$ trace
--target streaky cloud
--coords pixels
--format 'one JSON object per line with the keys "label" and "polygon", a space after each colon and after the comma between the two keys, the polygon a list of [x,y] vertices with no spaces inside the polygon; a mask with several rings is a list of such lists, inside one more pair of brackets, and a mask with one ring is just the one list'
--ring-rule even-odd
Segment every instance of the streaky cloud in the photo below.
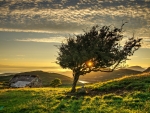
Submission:
{"label": "streaky cloud", "polygon": [[36,42],[49,43],[60,43],[64,41],[66,39],[63,37],[53,37],[51,38],[39,38],[41,39],[37,38],[31,38],[21,39],[17,39],[14,41],[28,42]]}

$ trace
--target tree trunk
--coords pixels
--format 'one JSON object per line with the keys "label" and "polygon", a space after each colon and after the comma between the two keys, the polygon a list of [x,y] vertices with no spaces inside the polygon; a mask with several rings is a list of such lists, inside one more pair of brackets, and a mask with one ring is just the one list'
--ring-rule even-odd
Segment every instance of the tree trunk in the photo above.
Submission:
{"label": "tree trunk", "polygon": [[76,90],[76,85],[79,78],[79,75],[75,74],[74,77],[73,83],[72,86],[71,93],[74,93]]}

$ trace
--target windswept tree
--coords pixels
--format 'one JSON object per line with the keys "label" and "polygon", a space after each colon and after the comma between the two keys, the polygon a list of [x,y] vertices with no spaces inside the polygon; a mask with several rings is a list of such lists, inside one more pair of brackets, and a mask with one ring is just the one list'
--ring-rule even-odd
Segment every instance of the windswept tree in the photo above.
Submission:
{"label": "windswept tree", "polygon": [[117,68],[121,64],[126,61],[128,56],[132,56],[135,51],[139,49],[140,46],[141,48],[141,38],[137,38],[133,37],[127,39],[127,40],[123,45],[122,42],[123,37],[124,39],[123,32],[123,27],[125,23],[123,23],[120,28],[118,28],[110,26],[105,26],[101,27],[97,26],[93,26],[90,31],[84,31],[84,34],[78,35],[73,36],[73,37],[66,38],[66,42],[61,44],[58,48],[59,50],[58,54],[57,61],[56,63],[60,65],[63,68],[67,68],[72,70],[74,79],[73,81],[71,93],[76,91],[76,84],[78,80],[80,75],[84,75],[93,71],[95,72],[99,71],[104,72],[111,72]]}

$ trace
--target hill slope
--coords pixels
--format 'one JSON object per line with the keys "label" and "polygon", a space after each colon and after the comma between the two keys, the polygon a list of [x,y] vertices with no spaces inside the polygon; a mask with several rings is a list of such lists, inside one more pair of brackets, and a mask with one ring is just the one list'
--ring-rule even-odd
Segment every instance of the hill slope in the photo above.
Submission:
{"label": "hill slope", "polygon": [[145,69],[140,66],[131,66],[126,69],[129,69],[138,71],[142,71],[141,72],[145,70]]}
{"label": "hill slope", "polygon": [[3,73],[1,74],[0,75],[1,76],[8,76],[16,73]]}
{"label": "hill slope", "polygon": [[101,83],[97,83],[93,85],[92,86],[92,90],[98,90],[98,91],[100,94],[105,93],[124,93],[128,91],[130,92],[139,91],[143,91],[145,92],[149,90],[150,82],[150,73],[144,73],[142,74],[127,76],[121,78],[108,81]]}
{"label": "hill slope", "polygon": [[[65,85],[72,84],[72,80],[73,82],[72,78],[68,77],[64,75],[55,73],[51,73],[40,71],[30,71],[32,72],[27,72],[19,73],[17,74],[24,75],[38,75],[42,81],[44,87],[45,86],[49,86],[50,82],[54,79],[57,78],[61,79],[62,83],[62,85]],[[1,82],[5,83],[8,83],[9,81],[14,75],[10,75],[8,76],[0,76],[0,82],[3,83]]]}
{"label": "hill slope", "polygon": [[66,93],[71,89],[69,88],[30,88],[6,89],[0,90],[0,112],[3,113],[31,113],[29,112],[38,113],[150,113],[150,73],[145,73],[143,74],[135,75],[122,78],[117,80],[109,81],[101,83],[97,83],[93,85],[89,86],[86,85],[86,88],[91,88],[92,90],[83,96],[83,94],[77,94],[77,93],[73,95]]}
{"label": "hill slope", "polygon": [[62,85],[71,84],[72,84],[72,79],[64,75],[55,73],[51,73],[40,71],[30,71],[32,72],[28,72],[18,73],[21,75],[38,75],[42,81],[42,82],[44,86],[48,86],[52,80],[55,80],[53,79],[57,78],[61,79],[62,83]]}
{"label": "hill slope", "polygon": [[150,72],[150,67],[148,67],[144,72],[143,70],[144,74],[146,72]]}
{"label": "hill slope", "polygon": [[101,82],[110,80],[123,77],[123,76],[128,75],[128,76],[131,75],[135,74],[139,74],[142,72],[128,69],[118,69],[120,70],[116,70],[112,72],[92,72],[88,74],[87,74],[84,76],[80,76],[80,80],[87,81],[92,83],[97,82]]}

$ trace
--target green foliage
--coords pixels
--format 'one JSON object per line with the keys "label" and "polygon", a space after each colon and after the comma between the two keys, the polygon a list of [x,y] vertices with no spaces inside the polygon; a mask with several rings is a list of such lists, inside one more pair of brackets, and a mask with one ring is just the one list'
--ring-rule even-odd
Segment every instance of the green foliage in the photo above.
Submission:
{"label": "green foliage", "polygon": [[[127,56],[131,56],[141,45],[141,39],[135,39],[134,37],[130,38],[129,39],[125,44],[124,46],[120,45],[120,43],[119,43],[124,37],[122,33],[122,30],[125,23],[123,23],[121,27],[122,28],[118,28],[109,26],[97,27],[99,26],[93,26],[90,30],[86,32],[85,31],[83,35],[77,35],[73,37],[68,37],[70,38],[66,39],[66,43],[62,43],[59,48],[59,51],[57,59],[57,63],[63,68],[68,68],[74,71],[79,73],[79,75],[82,75],[88,73],[92,71],[103,71],[102,68],[106,68],[115,65],[114,69],[118,64],[127,59]],[[93,63],[92,67],[87,66],[88,61],[92,62]]]}
{"label": "green foliage", "polygon": [[62,84],[60,79],[59,78],[55,78],[55,79],[51,81],[50,85],[53,87],[56,87]]}
{"label": "green foliage", "polygon": [[92,27],[89,31],[85,31],[84,34],[73,36],[75,37],[70,37],[66,39],[66,43],[63,43],[58,47],[59,51],[56,64],[57,63],[63,68],[67,68],[72,70],[74,79],[72,88],[72,92],[75,92],[75,87],[80,75],[84,75],[93,71],[96,72],[96,71],[111,72],[120,64],[126,61],[128,56],[132,56],[134,52],[140,48],[141,46],[141,40],[143,39],[137,39],[134,37],[128,39],[124,45],[120,45],[120,43],[124,37],[123,34],[123,27],[126,22],[121,25],[121,28],[118,28],[110,26],[105,26],[101,27],[97,26],[98,25]]}

